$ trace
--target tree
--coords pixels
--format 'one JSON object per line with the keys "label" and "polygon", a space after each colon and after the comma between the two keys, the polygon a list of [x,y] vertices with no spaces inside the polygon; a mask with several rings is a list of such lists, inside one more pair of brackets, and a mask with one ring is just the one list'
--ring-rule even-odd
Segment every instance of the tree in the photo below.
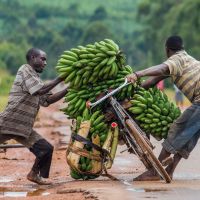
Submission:
{"label": "tree", "polygon": [[99,7],[95,10],[93,14],[90,18],[90,21],[101,21],[107,18],[107,13],[106,9],[102,6]]}
{"label": "tree", "polygon": [[6,42],[2,42],[0,45],[0,53],[1,51],[0,58],[1,62],[4,62],[6,66],[7,70],[13,74],[15,74],[20,66],[26,62],[25,59],[25,51],[24,53],[20,46],[16,45],[13,43]]}
{"label": "tree", "polygon": [[113,35],[107,26],[103,23],[99,21],[91,23],[86,28],[86,29],[82,38],[81,43],[83,44],[94,43],[94,42],[102,40],[106,38],[111,38],[115,37]]}

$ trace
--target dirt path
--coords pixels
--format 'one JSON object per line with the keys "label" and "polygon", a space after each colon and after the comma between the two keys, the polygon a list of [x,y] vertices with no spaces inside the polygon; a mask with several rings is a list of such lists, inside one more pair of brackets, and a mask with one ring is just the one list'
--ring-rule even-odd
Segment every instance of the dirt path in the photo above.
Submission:
{"label": "dirt path", "polygon": [[[54,199],[58,200],[71,199],[69,200],[98,199],[108,200],[135,199],[174,199],[178,200],[191,199],[197,199],[200,194],[200,164],[199,166],[200,145],[195,149],[188,161],[183,160],[175,173],[175,180],[170,184],[166,184],[162,181],[156,182],[134,182],[131,180],[145,170],[143,165],[135,156],[125,152],[123,154],[119,153],[127,148],[124,146],[118,146],[117,156],[113,168],[108,172],[119,179],[119,181],[112,181],[106,177],[100,177],[97,179],[90,181],[76,181],[71,178],[69,174],[69,168],[65,159],[65,150],[70,137],[70,122],[59,110],[59,104],[56,104],[47,108],[41,108],[37,121],[35,125],[35,129],[51,142],[55,148],[50,176],[54,183],[52,186],[39,186],[28,181],[26,177],[34,161],[34,157],[28,150],[23,148],[19,149],[8,149],[6,153],[0,153],[0,199],[13,199],[13,197],[17,197],[16,199],[52,200]],[[156,146],[156,155],[158,155],[161,147],[160,143],[153,140],[153,142]]]}

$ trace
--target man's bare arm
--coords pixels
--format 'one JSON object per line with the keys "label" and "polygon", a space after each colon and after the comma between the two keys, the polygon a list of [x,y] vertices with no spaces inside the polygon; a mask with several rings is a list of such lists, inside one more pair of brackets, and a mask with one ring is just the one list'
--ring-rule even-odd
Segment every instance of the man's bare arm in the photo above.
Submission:
{"label": "man's bare arm", "polygon": [[160,81],[170,76],[155,76],[153,77],[152,77],[148,79],[143,82],[142,82],[141,86],[146,89],[147,89],[154,86]]}
{"label": "man's bare arm", "polygon": [[43,95],[47,93],[57,85],[64,80],[63,79],[63,78],[58,77],[52,81],[50,81],[50,82],[45,84],[41,89],[37,91],[34,95]]}
{"label": "man's bare arm", "polygon": [[51,104],[52,104],[58,101],[64,97],[67,93],[68,92],[67,88],[63,90],[54,94],[49,96],[47,100],[48,103]]}
{"label": "man's bare arm", "polygon": [[143,70],[136,72],[136,73],[138,77],[151,76],[165,76],[167,75],[168,77],[169,73],[169,69],[167,65],[165,64],[161,64],[159,65],[153,66],[144,70]]}
{"label": "man's bare arm", "polygon": [[127,78],[129,82],[133,82],[134,83],[138,78],[148,76],[168,76],[170,74],[168,66],[165,64],[161,64],[159,65],[153,66],[144,70],[138,71],[134,73],[127,76]]}

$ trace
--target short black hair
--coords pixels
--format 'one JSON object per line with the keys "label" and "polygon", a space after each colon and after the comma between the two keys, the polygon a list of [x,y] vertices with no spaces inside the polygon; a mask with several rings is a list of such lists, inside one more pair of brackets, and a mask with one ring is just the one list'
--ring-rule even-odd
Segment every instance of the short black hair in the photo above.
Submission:
{"label": "short black hair", "polygon": [[28,50],[26,54],[26,58],[27,62],[30,61],[32,56],[36,56],[40,55],[40,52],[41,50],[37,48],[32,48]]}
{"label": "short black hair", "polygon": [[174,35],[174,36],[167,37],[169,38],[167,39],[165,44],[167,48],[174,51],[178,51],[184,49],[183,41],[181,37],[179,36]]}

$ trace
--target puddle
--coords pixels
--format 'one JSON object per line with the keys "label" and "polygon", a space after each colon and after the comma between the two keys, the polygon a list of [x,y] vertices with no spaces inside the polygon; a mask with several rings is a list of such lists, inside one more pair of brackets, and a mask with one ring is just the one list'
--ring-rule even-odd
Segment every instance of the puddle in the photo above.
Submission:
{"label": "puddle", "polygon": [[122,182],[124,186],[126,191],[137,193],[141,193],[152,192],[164,192],[168,191],[167,189],[153,188],[154,189],[142,188],[134,188],[132,184],[126,180],[123,180]]}
{"label": "puddle", "polygon": [[165,192],[169,190],[166,189],[154,189],[156,188],[152,189],[148,189],[146,188],[145,187],[144,192]]}
{"label": "puddle", "polygon": [[181,180],[199,180],[200,178],[200,174],[196,173],[195,174],[193,173],[183,173],[185,174],[181,173],[176,174],[178,173],[176,173],[174,176],[174,179]]}
{"label": "puddle", "polygon": [[38,196],[45,196],[51,194],[44,189],[38,189],[28,190],[27,188],[27,192],[25,189],[19,190],[8,188],[0,188],[0,198],[7,197],[23,197]]}
{"label": "puddle", "polygon": [[126,180],[122,181],[123,185],[124,183],[125,190],[132,192],[145,192],[145,190],[143,189],[138,188],[134,188],[133,185]]}
{"label": "puddle", "polygon": [[12,179],[9,177],[0,177],[0,183],[6,183],[14,181],[12,180],[14,179]]}
{"label": "puddle", "polygon": [[124,196],[124,200],[131,200],[134,195],[135,198],[142,199],[153,199],[166,200],[171,199],[182,200],[186,200],[190,199],[193,200],[199,199],[196,197],[200,195],[200,190],[192,188],[183,187],[175,188],[166,188],[160,187],[162,188],[156,187],[158,188],[147,187],[135,188],[133,184],[130,182],[126,180],[123,181],[120,182],[124,185],[123,186],[124,190],[126,191]]}

